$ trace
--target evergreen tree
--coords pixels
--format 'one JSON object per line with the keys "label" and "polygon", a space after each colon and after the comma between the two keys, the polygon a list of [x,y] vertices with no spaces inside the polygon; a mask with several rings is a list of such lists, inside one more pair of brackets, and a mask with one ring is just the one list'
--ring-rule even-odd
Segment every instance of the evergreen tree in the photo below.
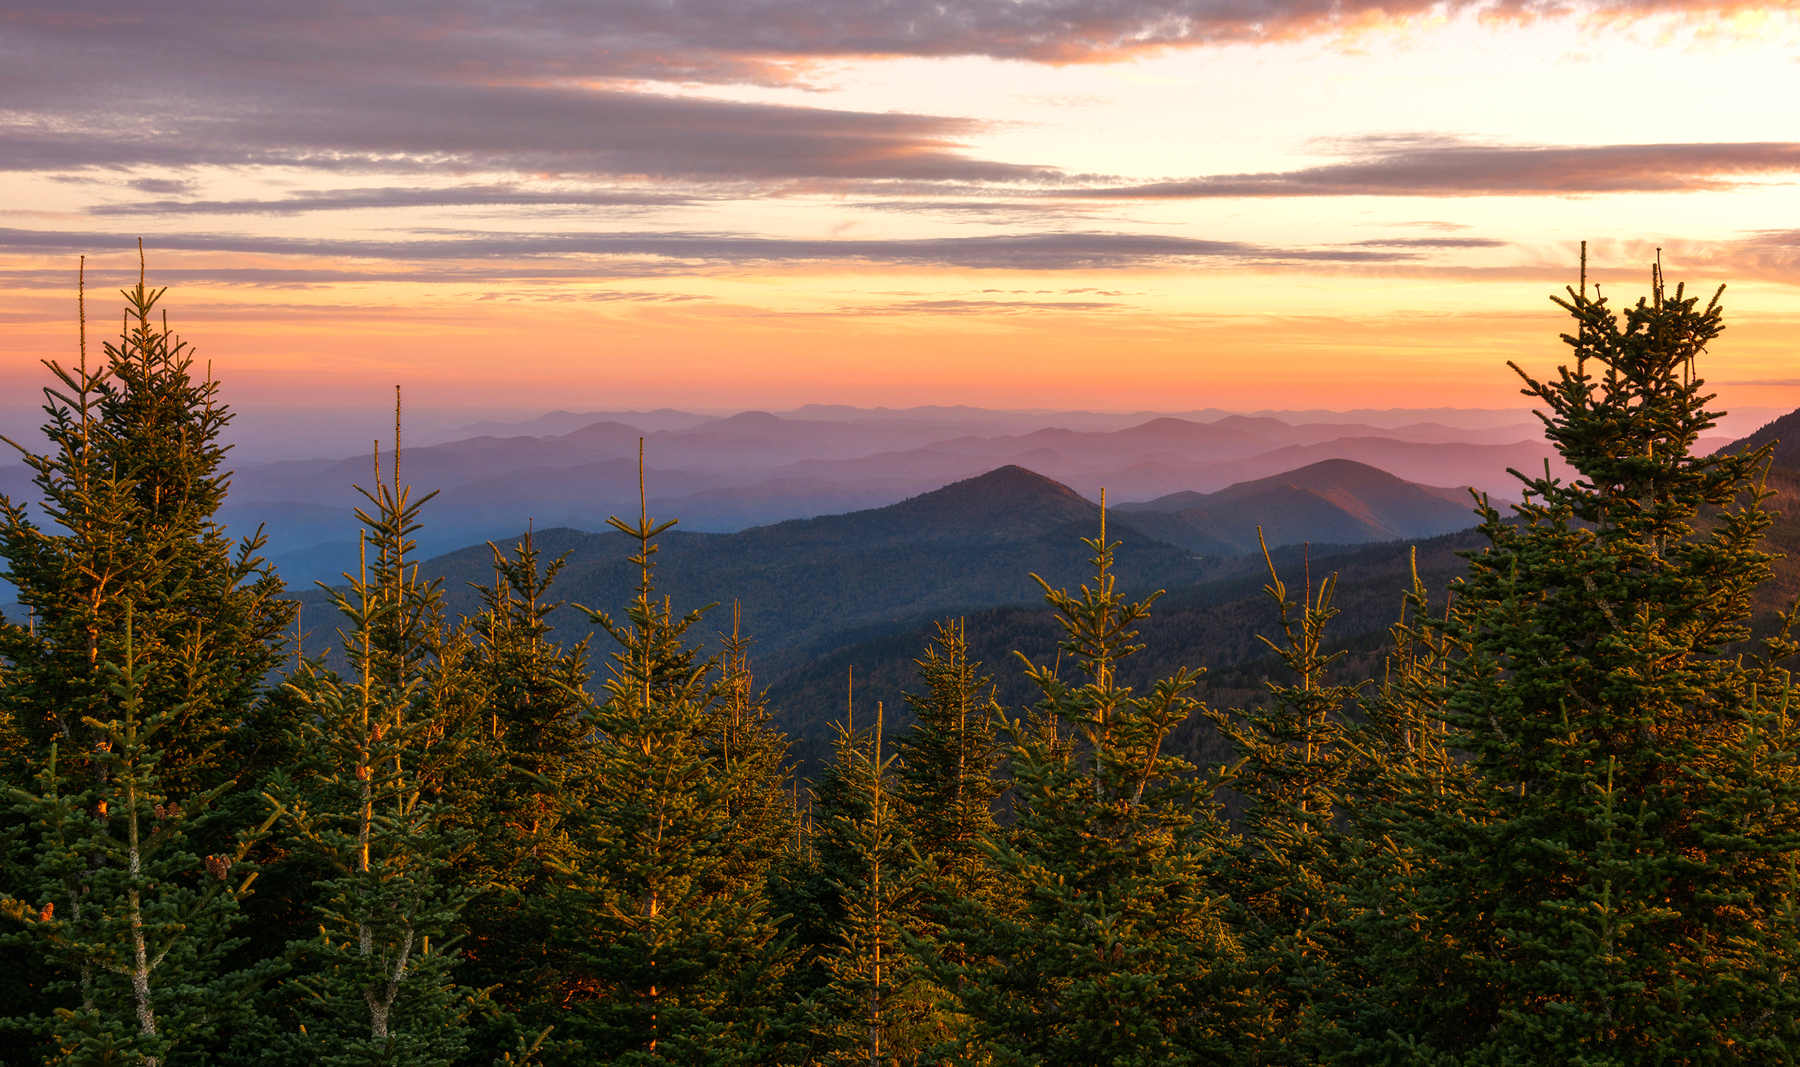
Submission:
{"label": "evergreen tree", "polygon": [[337,1066],[446,1064],[462,1053],[470,998],[457,989],[450,972],[456,960],[454,925],[474,890],[453,883],[449,871],[470,838],[441,796],[447,771],[461,755],[449,733],[458,721],[464,643],[445,633],[437,583],[421,582],[408,562],[422,504],[399,486],[398,433],[393,486],[382,484],[377,463],[375,491],[362,490],[372,507],[357,512],[377,550],[372,570],[364,541],[362,570],[334,600],[350,626],[343,643],[355,680],[348,685],[333,672],[307,663],[289,685],[306,709],[306,757],[300,777],[274,781],[270,800],[285,806],[298,851],[326,870],[309,902],[318,922],[318,936],[295,946],[303,967],[287,984],[294,1029],[281,1026],[273,1047],[289,1061]]}
{"label": "evergreen tree", "polygon": [[729,878],[751,884],[765,884],[772,865],[783,855],[796,830],[794,808],[789,796],[788,741],[773,725],[766,694],[757,690],[748,655],[752,641],[741,632],[741,610],[734,602],[731,634],[721,634],[721,674],[710,718],[704,730],[706,751],[723,792],[723,801],[731,828]]}
{"label": "evergreen tree", "polygon": [[1200,677],[1184,668],[1140,697],[1116,681],[1118,661],[1139,650],[1132,625],[1147,616],[1151,602],[1127,603],[1117,594],[1103,522],[1099,539],[1083,539],[1095,551],[1096,581],[1075,596],[1041,583],[1064,628],[1063,650],[1087,677],[1079,687],[1064,682],[1055,666],[1027,664],[1044,697],[1030,723],[1013,723],[1010,751],[1018,823],[1009,836],[989,842],[996,867],[1020,902],[1011,914],[974,900],[960,905],[945,926],[944,936],[970,963],[938,965],[940,983],[956,992],[975,1025],[966,1053],[999,1063],[1132,1065],[1212,1062],[1223,1054],[1231,1017],[1215,995],[1234,952],[1205,876],[1212,859],[1211,826],[1197,804],[1194,768],[1161,752],[1168,735],[1199,706],[1189,694]]}
{"label": "evergreen tree", "polygon": [[593,769],[586,638],[566,650],[553,642],[548,616],[563,604],[548,594],[566,559],[544,561],[529,533],[507,553],[492,545],[495,575],[492,586],[478,587],[484,609],[470,623],[477,642],[468,655],[466,676],[476,691],[472,743],[460,766],[452,803],[478,837],[454,873],[462,885],[488,888],[461,915],[467,934],[461,968],[463,984],[489,991],[488,1011],[476,1021],[471,1046],[486,1055],[535,1037],[537,1051],[553,1054],[566,1046],[549,1038],[560,1008],[560,978],[566,961],[551,949],[552,931],[534,906],[551,892],[557,865],[568,859],[567,814],[581,807]]}
{"label": "evergreen tree", "polygon": [[191,841],[214,813],[208,810],[226,786],[178,802],[162,791],[158,772],[163,740],[187,709],[180,705],[158,707],[144,698],[152,666],[139,660],[130,630],[135,619],[127,606],[121,663],[101,662],[114,701],[112,718],[83,717],[81,728],[96,740],[88,760],[92,775],[68,776],[60,772],[57,743],[51,742],[35,793],[11,788],[12,814],[24,822],[36,854],[11,873],[21,895],[0,898],[0,911],[25,928],[7,940],[28,943],[48,968],[41,989],[58,1006],[53,1019],[38,1022],[50,1031],[54,1061],[77,1066],[132,1060],[150,1066],[201,1061],[221,1025],[242,1013],[245,993],[272,971],[272,960],[248,974],[227,968],[224,957],[241,942],[229,936],[237,905],[257,876],[245,856],[274,820],[241,834],[233,851],[199,858]]}
{"label": "evergreen tree", "polygon": [[1323,1015],[1335,1014],[1344,991],[1342,925],[1349,911],[1342,878],[1348,839],[1340,822],[1354,760],[1346,741],[1345,704],[1356,696],[1355,686],[1326,684],[1327,670],[1343,654],[1324,651],[1323,630],[1336,613],[1331,603],[1337,578],[1327,578],[1313,594],[1310,577],[1297,610],[1264,547],[1271,582],[1264,590],[1277,607],[1284,644],[1264,639],[1296,678],[1296,685],[1268,684],[1273,703],[1232,713],[1209,709],[1205,715],[1231,743],[1239,759],[1212,783],[1233,791],[1248,804],[1223,854],[1220,888],[1228,890],[1230,923],[1245,956],[1241,971],[1252,979],[1244,993],[1250,1015],[1237,1033],[1238,1061],[1247,1064],[1303,1064],[1317,1061],[1308,1044]]}
{"label": "evergreen tree", "polygon": [[26,507],[0,497],[0,556],[29,620],[0,623],[0,656],[9,665],[0,703],[25,747],[11,753],[10,780],[21,787],[36,777],[32,761],[54,741],[62,743],[64,770],[77,775],[89,772],[77,750],[89,747],[83,717],[110,718],[111,680],[98,664],[121,661],[129,610],[135,660],[148,669],[141,696],[153,708],[181,708],[164,737],[161,780],[175,794],[204,791],[243,774],[245,758],[261,748],[248,725],[266,673],[280,662],[280,633],[293,617],[279,580],[258,556],[261,534],[235,544],[213,518],[229,486],[220,434],[232,418],[211,375],[195,380],[193,350],[154,315],[166,289],[149,289],[141,279],[125,296],[124,326],[117,341],[104,344],[104,364],[92,368],[85,353],[73,369],[45,361],[58,384],[45,389],[49,454],[35,455],[17,445],[41,495],[48,528],[33,522]]}
{"label": "evergreen tree", "polygon": [[636,525],[609,520],[638,542],[639,589],[621,622],[595,610],[589,614],[619,645],[595,713],[594,780],[571,834],[577,852],[562,866],[551,919],[572,965],[564,984],[566,1035],[584,1042],[584,1063],[599,1058],[623,1064],[752,1063],[764,1058],[768,1041],[769,997],[783,962],[763,886],[730,877],[740,864],[725,801],[729,792],[708,752],[707,728],[718,694],[712,666],[685,637],[702,613],[677,617],[653,588],[655,537],[674,523],[653,523],[645,512]]}
{"label": "evergreen tree", "polygon": [[[1434,805],[1404,794],[1387,808],[1412,885],[1382,898],[1389,932],[1408,941],[1380,959],[1385,969],[1341,1058],[1363,1062],[1620,1064],[1793,1061],[1796,1038],[1795,848],[1800,845],[1800,800],[1788,674],[1773,664],[1796,650],[1784,631],[1765,642],[1761,656],[1734,651],[1750,634],[1751,593],[1771,572],[1757,539],[1769,523],[1756,475],[1767,454],[1694,456],[1694,441],[1715,419],[1694,362],[1722,327],[1720,305],[1666,290],[1658,268],[1648,298],[1618,314],[1584,284],[1557,301],[1576,321],[1573,364],[1545,383],[1523,375],[1526,394],[1545,404],[1547,434],[1580,477],[1572,482],[1521,476],[1528,496],[1511,521],[1484,507],[1488,548],[1474,555],[1441,632],[1457,654],[1442,670],[1431,711],[1449,730],[1442,744],[1467,754],[1474,780],[1466,796],[1446,790]],[[1427,766],[1406,786],[1424,792],[1446,777]]]}
{"label": "evergreen tree", "polygon": [[819,948],[818,966],[824,980],[811,1006],[811,1055],[807,1062],[884,1064],[913,1062],[932,1043],[934,1004],[911,955],[905,951],[902,933],[911,922],[919,864],[891,787],[898,757],[882,752],[883,715],[879,704],[873,729],[860,735],[847,724],[837,724],[836,757],[815,800],[816,829],[813,838],[833,920],[830,940]]}
{"label": "evergreen tree", "polygon": [[[1370,1034],[1384,1041],[1413,1027],[1412,1005],[1394,1001],[1396,989],[1407,983],[1443,981],[1459,967],[1456,945],[1428,945],[1419,938],[1416,917],[1464,906],[1420,874],[1432,861],[1415,845],[1416,829],[1448,811],[1466,817],[1480,810],[1485,793],[1469,762],[1454,747],[1440,711],[1445,682],[1457,659],[1468,651],[1428,618],[1429,596],[1415,566],[1399,621],[1389,628],[1392,642],[1380,682],[1357,703],[1361,714],[1349,724],[1342,742],[1351,752],[1340,797],[1344,830],[1338,881],[1343,898],[1338,916],[1331,995],[1313,998],[1296,1036],[1300,1051],[1324,1063],[1357,1062],[1370,1050]],[[1411,1062],[1403,1051],[1395,1062]]]}
{"label": "evergreen tree", "polygon": [[[265,739],[285,732],[258,701],[264,676],[279,658],[279,634],[292,614],[279,581],[257,555],[261,535],[235,544],[213,519],[228,485],[218,436],[231,418],[210,375],[195,379],[192,350],[154,315],[165,290],[151,290],[141,279],[125,296],[124,328],[97,368],[87,362],[84,317],[80,361],[72,368],[45,361],[57,384],[45,389],[49,454],[22,453],[43,498],[44,527],[22,505],[0,497],[0,555],[29,620],[0,622],[0,722],[5,722],[4,774],[14,805],[1,827],[0,891],[19,918],[47,914],[36,905],[61,905],[61,917],[8,930],[0,955],[0,996],[16,1028],[75,1033],[55,1010],[79,1012],[81,1039],[55,1055],[82,1057],[131,1048],[143,1055],[201,1055],[200,1042],[237,1023],[217,992],[227,984],[248,990],[263,971],[227,957],[228,930],[247,882],[226,889],[201,860],[236,868],[265,813],[250,786],[276,757]],[[146,957],[130,966],[132,981],[116,981],[114,950],[141,938]],[[29,1058],[23,1044],[7,1044],[0,1059]],[[103,943],[121,928],[137,931],[124,943]]]}
{"label": "evergreen tree", "polygon": [[[956,944],[945,941],[942,927],[962,901],[978,901],[1005,914],[1017,903],[1003,896],[1003,884],[987,851],[987,842],[1000,833],[993,808],[1004,787],[995,775],[1000,758],[997,730],[1004,717],[989,677],[980,674],[980,664],[968,661],[966,636],[961,620],[937,624],[937,639],[915,663],[927,691],[906,696],[916,718],[912,730],[898,736],[892,795],[916,859],[916,887],[903,918],[908,956],[960,965],[969,963]],[[931,981],[926,967],[915,963],[904,1006],[909,1045],[923,1049],[946,1045],[967,1032],[970,1020],[959,1011],[954,996]]]}
{"label": "evergreen tree", "polygon": [[992,807],[1004,788],[994,775],[1000,759],[996,734],[1003,712],[993,693],[991,678],[979,675],[980,663],[969,663],[963,623],[937,623],[937,640],[916,663],[927,692],[906,697],[916,719],[913,729],[896,740],[900,758],[896,773],[895,796],[901,804],[916,848],[933,867],[933,892],[949,899],[991,895],[996,882],[983,843],[997,831]]}

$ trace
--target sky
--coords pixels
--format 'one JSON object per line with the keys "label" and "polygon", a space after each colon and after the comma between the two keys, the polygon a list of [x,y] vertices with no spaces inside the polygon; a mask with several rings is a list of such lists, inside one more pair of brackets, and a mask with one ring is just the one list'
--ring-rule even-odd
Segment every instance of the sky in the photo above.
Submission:
{"label": "sky", "polygon": [[1509,359],[1538,375],[1554,373],[1564,315],[1548,299],[1576,280],[1581,241],[1604,293],[1635,301],[1659,248],[1670,279],[1708,292],[1724,283],[1727,330],[1701,368],[1727,406],[1800,407],[1800,1],[1706,7],[1676,0],[1563,3],[1273,0],[548,0],[288,4],[171,0],[153,4],[0,2],[0,391],[22,398],[47,380],[39,360],[76,357],[78,264],[85,255],[91,335],[119,312],[115,289],[136,279],[138,239],[172,322],[242,405],[380,404],[398,381],[414,403],[469,408],[787,408],[810,402],[1145,410],[1521,405]]}

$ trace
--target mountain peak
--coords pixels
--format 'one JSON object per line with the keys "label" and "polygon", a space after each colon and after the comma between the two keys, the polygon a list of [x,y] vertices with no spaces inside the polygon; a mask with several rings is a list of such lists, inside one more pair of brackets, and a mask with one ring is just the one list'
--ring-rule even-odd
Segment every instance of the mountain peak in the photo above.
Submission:
{"label": "mountain peak", "polygon": [[787,421],[767,411],[749,410],[704,424],[696,428],[704,431],[725,428],[736,430],[746,430],[772,428],[784,425]]}
{"label": "mountain peak", "polygon": [[1059,482],[1015,464],[1009,464],[972,478],[965,479],[880,510],[905,517],[910,521],[949,528],[979,527],[992,531],[997,538],[1030,536],[1074,522],[1091,521],[1098,525],[1099,506]]}

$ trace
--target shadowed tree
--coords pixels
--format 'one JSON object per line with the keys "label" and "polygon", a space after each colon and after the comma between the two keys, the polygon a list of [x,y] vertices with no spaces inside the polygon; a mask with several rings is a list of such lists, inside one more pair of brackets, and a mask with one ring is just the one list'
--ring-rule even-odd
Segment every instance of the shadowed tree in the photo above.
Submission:
{"label": "shadowed tree", "polygon": [[1272,702],[1231,713],[1209,709],[1204,713],[1236,751],[1237,761],[1212,781],[1244,798],[1246,807],[1222,852],[1219,887],[1229,893],[1229,922],[1245,957],[1239,971],[1250,980],[1243,994],[1249,1014],[1234,1036],[1237,1061],[1249,1064],[1308,1064],[1316,1060],[1306,1046],[1322,1012],[1331,1014],[1343,993],[1345,958],[1342,925],[1348,914],[1343,871],[1351,841],[1342,822],[1347,783],[1358,760],[1344,737],[1351,725],[1345,705],[1356,697],[1356,686],[1327,684],[1327,672],[1342,655],[1325,651],[1324,629],[1334,616],[1335,575],[1313,590],[1309,572],[1298,611],[1264,546],[1271,583],[1264,590],[1277,607],[1284,642],[1265,640],[1295,677],[1294,684],[1266,683]]}
{"label": "shadowed tree", "polygon": [[465,984],[489,991],[489,1010],[475,1020],[471,1056],[489,1054],[540,1034],[539,1048],[551,1054],[567,1048],[551,1038],[560,1009],[560,978],[569,962],[552,948],[553,932],[536,906],[552,892],[557,866],[569,858],[568,813],[581,807],[593,773],[591,705],[586,638],[567,649],[554,643],[548,616],[562,605],[548,594],[565,561],[561,558],[544,563],[529,533],[507,553],[493,545],[494,582],[478,589],[484,608],[469,624],[477,641],[467,657],[467,679],[476,692],[474,720],[465,727],[474,738],[451,792],[455,808],[478,837],[454,873],[463,884],[488,888],[461,915],[468,933],[460,972]]}

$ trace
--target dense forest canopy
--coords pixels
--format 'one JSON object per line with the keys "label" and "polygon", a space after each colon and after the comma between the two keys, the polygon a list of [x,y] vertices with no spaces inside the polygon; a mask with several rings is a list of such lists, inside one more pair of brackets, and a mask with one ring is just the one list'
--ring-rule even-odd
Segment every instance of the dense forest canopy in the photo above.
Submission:
{"label": "dense forest canopy", "polygon": [[[413,558],[431,503],[407,487],[399,439],[362,489],[360,566],[324,595],[338,616],[333,647],[293,646],[296,602],[258,549],[223,533],[225,406],[142,282],[126,294],[126,329],[96,359],[48,366],[46,453],[29,456],[42,513],[0,498],[0,554],[28,617],[0,623],[0,1064],[1105,1064],[1384,1065],[1792,1063],[1800,1046],[1800,813],[1790,610],[1768,622],[1771,435],[1704,457],[1693,446],[1716,417],[1696,364],[1723,327],[1721,306],[1668,287],[1657,270],[1648,297],[1619,309],[1584,284],[1555,299],[1571,317],[1567,362],[1542,380],[1517,369],[1572,477],[1519,475],[1523,502],[1504,514],[1484,497],[1448,590],[1417,568],[1385,639],[1349,657],[1332,640],[1343,598],[1337,574],[1269,556],[1266,615],[1270,681],[1208,689],[1204,663],[1176,663],[1157,597],[1127,595],[1155,554],[1125,557],[1099,511],[1078,581],[1037,579],[1049,614],[1015,622],[938,622],[911,651],[904,709],[856,699],[852,663],[822,660],[815,688],[844,682],[842,716],[811,780],[799,781],[737,611],[675,608],[657,571],[673,521],[641,513],[612,523],[630,547],[625,602],[567,607],[556,586],[565,564],[528,538],[488,550],[485,580],[462,612]],[[1187,603],[1184,626],[1248,625]],[[1030,698],[993,677],[1017,651]]]}

